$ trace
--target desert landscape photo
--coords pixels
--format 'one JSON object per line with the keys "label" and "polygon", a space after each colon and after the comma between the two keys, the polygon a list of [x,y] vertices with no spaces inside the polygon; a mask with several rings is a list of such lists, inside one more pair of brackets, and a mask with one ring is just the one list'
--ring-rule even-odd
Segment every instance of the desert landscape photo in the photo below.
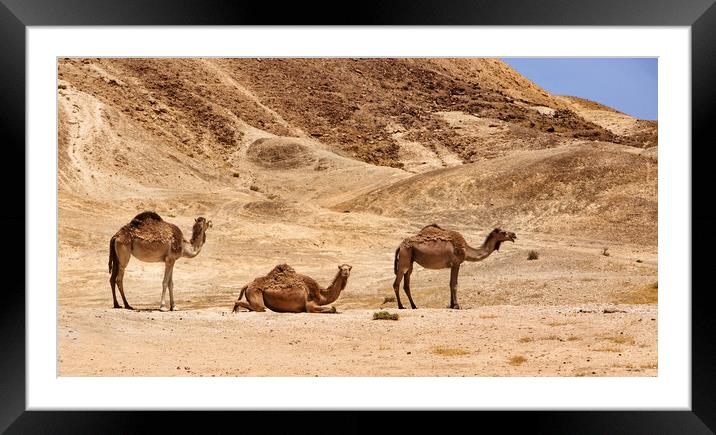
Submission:
{"label": "desert landscape photo", "polygon": [[551,93],[501,59],[483,58],[61,58],[57,59],[58,182],[58,376],[658,376],[657,120],[642,119],[580,96]]}

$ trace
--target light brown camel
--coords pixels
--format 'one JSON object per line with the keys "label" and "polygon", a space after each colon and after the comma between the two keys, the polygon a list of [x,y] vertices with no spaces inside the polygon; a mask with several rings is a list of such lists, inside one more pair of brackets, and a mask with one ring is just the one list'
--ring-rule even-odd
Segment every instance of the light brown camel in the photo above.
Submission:
{"label": "light brown camel", "polygon": [[[338,271],[331,284],[325,289],[321,288],[316,281],[309,277],[295,272],[293,268],[286,264],[276,265],[267,275],[255,279],[250,283],[242,288],[232,311],[238,312],[240,307],[253,311],[263,312],[267,308],[276,312],[336,313],[336,308],[332,306],[325,306],[336,301],[346,285],[352,266],[344,264],[338,266]],[[241,301],[245,293],[247,302]]]}
{"label": "light brown camel", "polygon": [[196,218],[192,230],[192,236],[190,241],[185,240],[181,230],[175,225],[167,222],[154,212],[146,211],[135,216],[132,221],[125,225],[111,238],[109,246],[109,260],[110,282],[114,304],[114,308],[121,308],[116,297],[115,283],[118,286],[125,308],[132,309],[125,296],[123,285],[123,278],[125,269],[132,255],[143,262],[163,262],[165,266],[164,278],[162,284],[162,292],[160,310],[166,310],[165,299],[167,289],[169,289],[170,301],[170,308],[173,312],[176,308],[173,296],[173,268],[176,260],[182,257],[192,258],[199,254],[206,240],[206,230],[212,226],[212,222],[202,217]]}
{"label": "light brown camel", "polygon": [[507,232],[497,228],[490,233],[480,248],[473,248],[469,246],[462,235],[455,231],[442,229],[436,223],[425,227],[416,234],[403,240],[395,252],[394,267],[394,272],[396,276],[393,286],[399,309],[404,309],[400,299],[399,291],[401,279],[404,279],[404,290],[413,309],[417,308],[412,299],[410,291],[410,278],[414,261],[426,269],[451,269],[450,288],[451,293],[450,308],[459,309],[457,294],[458,275],[460,266],[464,261],[480,261],[486,258],[495,250],[499,250],[501,242],[508,240],[514,242],[516,238],[515,233]]}

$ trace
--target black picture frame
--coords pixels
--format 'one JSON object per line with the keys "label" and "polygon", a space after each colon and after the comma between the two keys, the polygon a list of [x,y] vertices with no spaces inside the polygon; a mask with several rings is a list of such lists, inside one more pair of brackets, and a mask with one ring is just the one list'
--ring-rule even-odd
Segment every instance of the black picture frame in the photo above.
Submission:
{"label": "black picture frame", "polygon": [[[286,3],[277,9],[275,2],[216,2],[196,0],[179,1],[0,0],[0,72],[3,144],[3,169],[0,173],[6,207],[0,218],[6,245],[25,246],[25,188],[20,189],[20,180],[25,180],[25,34],[26,26],[171,25],[287,25],[302,24],[325,25],[563,25],[580,26],[689,26],[691,30],[692,94],[692,228],[713,228],[714,219],[704,198],[710,198],[709,153],[712,147],[710,118],[716,104],[716,37],[716,8],[713,0],[683,1],[674,0],[530,1],[364,1],[341,5]],[[694,243],[691,228],[684,228],[684,235],[692,240],[692,289],[668,289],[692,293],[692,348],[691,411],[548,411],[456,413],[447,417],[424,411],[387,416],[404,429],[422,426],[428,420],[447,420],[450,427],[457,427],[463,419],[481,427],[522,428],[534,433],[713,433],[716,429],[715,324],[709,302],[708,255],[698,255],[698,250],[715,245],[713,231],[698,232],[698,242]],[[0,307],[0,429],[12,433],[129,433],[150,431],[154,421],[167,431],[186,431],[199,422],[203,432],[222,425],[238,429],[253,420],[261,424],[271,423],[273,431],[307,416],[278,416],[274,411],[255,412],[255,419],[234,412],[190,413],[99,411],[26,411],[25,364],[25,276],[16,271],[25,270],[25,255],[1,249],[4,282]],[[318,411],[315,420],[323,423],[305,425],[302,429],[317,432],[341,430],[364,432],[376,422],[359,412],[343,413]]]}

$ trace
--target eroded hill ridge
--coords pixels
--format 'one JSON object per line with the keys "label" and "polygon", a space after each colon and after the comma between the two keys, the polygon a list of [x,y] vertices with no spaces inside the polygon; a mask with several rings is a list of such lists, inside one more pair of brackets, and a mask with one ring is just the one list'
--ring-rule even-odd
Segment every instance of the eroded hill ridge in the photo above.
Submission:
{"label": "eroded hill ridge", "polygon": [[59,186],[61,198],[79,198],[106,204],[122,199],[128,209],[145,203],[139,200],[165,191],[230,192],[248,214],[317,207],[338,212],[359,212],[391,217],[486,225],[501,224],[516,229],[567,233],[655,245],[657,217],[657,122],[638,120],[600,104],[573,97],[553,96],[496,59],[63,59],[58,62],[59,158]]}

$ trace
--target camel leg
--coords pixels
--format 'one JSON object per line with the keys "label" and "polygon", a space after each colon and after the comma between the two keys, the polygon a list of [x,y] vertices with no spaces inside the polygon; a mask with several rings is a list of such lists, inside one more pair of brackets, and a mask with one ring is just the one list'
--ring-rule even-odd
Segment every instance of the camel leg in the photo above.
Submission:
{"label": "camel leg", "polygon": [[113,308],[121,308],[117,300],[116,293],[116,282],[119,268],[119,264],[114,264],[112,270],[110,278],[110,284],[112,292],[113,302]]}
{"label": "camel leg", "polygon": [[165,261],[165,270],[164,277],[162,283],[162,292],[160,305],[159,309],[166,312],[166,295],[171,277],[171,273],[173,268],[174,262],[173,260],[167,259]]}
{"label": "camel leg", "polygon": [[417,309],[417,307],[414,303],[411,294],[410,285],[410,281],[412,270],[412,263],[411,266],[406,272],[404,276],[403,288],[409,300],[412,309]]}
{"label": "camel leg", "polygon": [[263,294],[261,291],[257,291],[247,290],[246,295],[247,302],[241,301],[237,301],[236,304],[251,311],[262,312],[266,311],[263,298]]}
{"label": "camel leg", "polygon": [[460,265],[458,264],[451,267],[451,272],[450,283],[451,299],[450,308],[457,309],[461,309],[458,303],[457,296],[458,277]]}
{"label": "camel leg", "polygon": [[306,309],[308,313],[335,313],[337,312],[335,307],[333,306],[321,306],[312,301],[306,303]]}
{"label": "camel leg", "polygon": [[173,272],[174,262],[172,262],[172,264],[169,275],[169,280],[168,285],[170,300],[170,308],[171,312],[176,310],[176,306],[173,295]]}
{"label": "camel leg", "polygon": [[247,302],[241,301],[237,301],[235,305],[234,312],[236,312],[238,311],[237,307],[240,307],[248,309],[253,311],[251,307]]}
{"label": "camel leg", "polygon": [[393,287],[396,297],[397,304],[399,309],[403,309],[405,308],[402,304],[400,297],[400,285],[401,281],[408,270],[412,268],[412,254],[405,249],[401,248],[399,252],[396,266],[395,271],[396,277],[394,282]]}
{"label": "camel leg", "polygon": [[404,309],[404,306],[402,304],[400,297],[400,284],[403,277],[404,272],[402,270],[398,269],[395,280],[393,286],[399,310],[400,309]]}
{"label": "camel leg", "polygon": [[116,246],[117,262],[118,262],[116,280],[117,287],[119,288],[120,293],[125,309],[134,309],[128,302],[125,295],[123,285],[123,280],[125,269],[131,257],[131,254],[127,246],[120,245]]}

